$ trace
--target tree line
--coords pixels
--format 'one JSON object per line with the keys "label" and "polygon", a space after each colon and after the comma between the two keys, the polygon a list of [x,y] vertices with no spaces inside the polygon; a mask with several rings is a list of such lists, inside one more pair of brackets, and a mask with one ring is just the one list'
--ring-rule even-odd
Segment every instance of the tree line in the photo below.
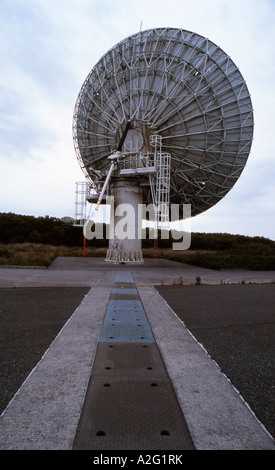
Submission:
{"label": "tree line", "polygon": [[[0,213],[0,243],[8,244],[25,242],[55,245],[74,246],[83,246],[83,231],[81,227],[74,226],[72,222],[65,222],[58,218],[46,216],[44,217],[39,217],[9,213]],[[258,236],[254,237],[224,233],[191,233],[191,250],[237,251],[250,252],[274,255],[275,246],[275,242],[267,238]],[[103,239],[97,239],[87,240],[88,246],[103,247],[108,246],[108,240],[106,240],[106,227],[103,223]],[[160,230],[158,236],[158,246],[161,248],[171,248],[174,240],[171,233],[164,240],[161,236]],[[153,239],[149,237],[149,229],[146,229],[146,237],[142,241],[143,248],[148,248],[153,246]]]}

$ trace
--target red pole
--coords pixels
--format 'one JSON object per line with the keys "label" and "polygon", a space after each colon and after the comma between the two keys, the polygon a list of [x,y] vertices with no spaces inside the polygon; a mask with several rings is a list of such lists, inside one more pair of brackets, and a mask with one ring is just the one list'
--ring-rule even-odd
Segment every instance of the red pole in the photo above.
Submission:
{"label": "red pole", "polygon": [[154,263],[157,263],[157,253],[158,243],[158,239],[154,239]]}
{"label": "red pole", "polygon": [[85,259],[86,255],[86,238],[87,237],[83,236],[83,256]]}

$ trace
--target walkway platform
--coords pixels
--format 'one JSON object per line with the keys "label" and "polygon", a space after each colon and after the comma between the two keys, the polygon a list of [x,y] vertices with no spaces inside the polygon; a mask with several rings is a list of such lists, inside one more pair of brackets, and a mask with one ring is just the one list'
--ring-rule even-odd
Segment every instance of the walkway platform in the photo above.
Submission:
{"label": "walkway platform", "polygon": [[211,450],[275,450],[274,441],[254,415],[238,393],[153,286],[181,281],[193,283],[196,276],[200,276],[203,282],[218,284],[222,282],[269,282],[274,280],[275,273],[229,272],[218,272],[161,260],[156,265],[151,259],[141,266],[123,265],[106,265],[101,258],[87,259],[62,258],[56,260],[49,269],[30,269],[0,268],[0,287],[63,286],[89,286],[90,290],[6,408],[0,419],[0,449],[49,450],[94,449],[139,450],[184,449]]}

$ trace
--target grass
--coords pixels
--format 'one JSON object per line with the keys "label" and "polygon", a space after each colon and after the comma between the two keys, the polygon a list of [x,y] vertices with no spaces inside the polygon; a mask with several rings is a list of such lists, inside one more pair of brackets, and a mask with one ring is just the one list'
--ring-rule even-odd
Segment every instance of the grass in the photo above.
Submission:
{"label": "grass", "polygon": [[[275,272],[275,256],[274,249],[264,246],[262,250],[248,249],[213,250],[197,250],[175,251],[171,249],[158,249],[158,258],[162,258],[193,265],[215,270],[232,269],[241,269],[258,271],[263,270],[269,271],[274,270]],[[145,257],[153,257],[153,249],[145,250],[143,252]]]}
{"label": "grass", "polygon": [[[159,248],[157,252],[158,259],[162,258],[203,267],[217,270],[224,269],[272,270],[275,270],[275,260],[274,249],[266,247],[261,250],[238,249],[224,250],[197,250],[175,251],[170,248]],[[21,266],[48,266],[53,262],[56,257],[65,257],[70,256],[79,257],[83,257],[83,247],[77,247],[58,246],[34,243],[15,243],[13,244],[0,244],[0,265]],[[86,257],[105,257],[106,253],[106,248],[92,247],[87,246],[86,251]],[[143,251],[144,258],[154,258],[154,248],[144,248]]]}
{"label": "grass", "polygon": [[[79,247],[72,247],[48,245],[32,243],[17,243],[13,244],[0,244],[0,265],[21,266],[49,266],[54,260],[57,257],[69,256],[74,257],[79,257],[83,256],[83,248]],[[105,256],[106,249],[102,248],[96,248],[86,247],[86,256]]]}
{"label": "grass", "polygon": [[258,271],[263,270],[270,271],[275,269],[275,257],[274,253],[269,253],[263,252],[262,254],[255,252],[256,253],[240,250],[227,250],[229,251],[195,252],[187,254],[171,255],[170,259],[181,262],[215,270],[232,269],[241,269]]}
{"label": "grass", "polygon": [[[31,243],[27,243],[0,244],[0,265],[33,266],[48,266],[53,262],[56,257],[83,257],[83,247],[76,247],[58,246],[43,244]],[[168,248],[162,248],[157,251],[158,258],[170,259],[178,261],[181,261],[180,256],[177,256],[173,250]],[[86,247],[86,257],[105,257],[106,253],[106,248],[102,248]],[[154,258],[154,248],[143,248],[143,254],[144,258]],[[187,251],[185,256],[189,257],[198,251]]]}

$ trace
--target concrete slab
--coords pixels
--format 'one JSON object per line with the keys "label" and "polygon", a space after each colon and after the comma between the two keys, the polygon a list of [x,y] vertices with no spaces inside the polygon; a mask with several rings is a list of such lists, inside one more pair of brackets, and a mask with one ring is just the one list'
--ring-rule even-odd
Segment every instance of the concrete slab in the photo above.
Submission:
{"label": "concrete slab", "polygon": [[179,283],[190,284],[195,283],[196,277],[200,276],[202,283],[211,284],[251,282],[275,282],[275,271],[269,271],[224,270],[218,271],[185,264],[173,261],[160,259],[156,262],[152,259],[145,259],[144,264],[136,265],[130,264],[126,265],[119,264],[115,265],[106,263],[103,258],[99,258],[59,257],[52,263],[48,269],[28,268],[0,267],[0,288],[5,287],[50,285],[79,285],[84,286],[89,285],[101,275],[99,274],[105,271],[111,272],[114,271],[120,273],[123,283],[124,275],[128,271],[132,273],[141,274],[138,278],[138,283],[143,284],[155,285]]}

